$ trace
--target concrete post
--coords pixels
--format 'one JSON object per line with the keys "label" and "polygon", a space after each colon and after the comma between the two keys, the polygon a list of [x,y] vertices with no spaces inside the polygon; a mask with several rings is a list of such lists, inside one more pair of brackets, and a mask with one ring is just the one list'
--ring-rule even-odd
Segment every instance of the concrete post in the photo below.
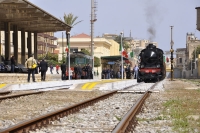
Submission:
{"label": "concrete post", "polygon": [[13,34],[13,38],[14,52],[14,56],[16,60],[16,64],[17,63],[19,62],[18,57],[18,29],[17,25],[14,25],[13,28],[14,29],[13,32],[14,30]]}
{"label": "concrete post", "polygon": [[37,38],[37,32],[34,32],[34,58],[37,59],[38,59],[38,51]]}
{"label": "concrete post", "polygon": [[28,31],[27,44],[28,52],[28,56],[31,54],[33,54],[32,49],[32,44],[31,40],[32,36],[31,38],[31,33],[32,32]]}
{"label": "concrete post", "polygon": [[23,28],[21,31],[21,64],[25,64],[26,59],[25,52],[25,31]]}
{"label": "concrete post", "polygon": [[6,58],[10,59],[11,46],[10,41],[10,23],[9,22],[5,22],[4,24],[5,32],[5,60]]}

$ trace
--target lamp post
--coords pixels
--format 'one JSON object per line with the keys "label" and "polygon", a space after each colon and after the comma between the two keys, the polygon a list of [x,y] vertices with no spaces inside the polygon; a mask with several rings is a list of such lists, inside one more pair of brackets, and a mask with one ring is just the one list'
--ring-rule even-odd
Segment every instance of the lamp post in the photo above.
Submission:
{"label": "lamp post", "polygon": [[191,57],[191,76],[193,76],[192,67],[192,62],[193,62]]}
{"label": "lamp post", "polygon": [[94,74],[93,76],[94,72],[93,74],[94,68],[94,54],[93,49],[94,51],[94,45],[93,34],[93,30],[94,26],[93,28],[94,24],[94,21],[93,18],[94,20],[93,16],[94,12],[93,8],[94,2],[95,1],[91,0],[91,53],[92,63],[91,61],[92,65],[92,70],[93,80],[94,78]]}
{"label": "lamp post", "polygon": [[195,60],[194,58],[195,66],[195,70],[196,68],[196,47],[194,47],[195,49]]}
{"label": "lamp post", "polygon": [[173,58],[174,60],[173,55],[173,50],[174,52],[173,47],[174,43],[172,39],[172,32],[173,26],[169,26],[171,27],[171,43],[170,41],[171,49],[170,48],[171,56],[171,81],[173,81]]}
{"label": "lamp post", "polygon": [[94,78],[94,41],[93,34],[94,26],[94,22],[97,21],[95,12],[96,10],[95,11],[96,5],[95,6],[96,2],[93,0],[91,0],[91,21],[90,19],[91,23],[91,51],[92,65],[92,70],[93,80]]}
{"label": "lamp post", "polygon": [[63,31],[62,33],[62,61],[63,59],[64,52],[63,39]]}
{"label": "lamp post", "polygon": [[[70,32],[66,32],[67,43],[68,51],[68,80],[70,80]],[[67,55],[66,57],[66,65],[67,63]]]}
{"label": "lamp post", "polygon": [[123,79],[123,68],[124,70],[123,63],[123,56],[122,52],[123,50],[122,37],[123,32],[119,33],[121,34],[121,79]]}

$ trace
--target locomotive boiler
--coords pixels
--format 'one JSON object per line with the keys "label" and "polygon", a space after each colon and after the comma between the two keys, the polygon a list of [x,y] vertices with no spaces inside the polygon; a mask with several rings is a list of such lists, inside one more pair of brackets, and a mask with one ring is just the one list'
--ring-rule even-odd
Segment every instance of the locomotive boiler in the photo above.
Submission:
{"label": "locomotive boiler", "polygon": [[137,82],[141,82],[144,81],[145,83],[148,82],[156,82],[164,79],[166,75],[166,66],[164,61],[163,50],[156,48],[156,46],[152,44],[148,44],[148,46],[140,52],[139,57],[139,67],[137,79]]}

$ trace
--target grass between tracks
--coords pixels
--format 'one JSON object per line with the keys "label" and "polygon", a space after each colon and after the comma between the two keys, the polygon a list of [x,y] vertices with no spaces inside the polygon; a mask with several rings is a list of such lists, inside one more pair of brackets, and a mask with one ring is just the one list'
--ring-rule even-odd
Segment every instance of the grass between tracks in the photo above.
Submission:
{"label": "grass between tracks", "polygon": [[[168,100],[162,105],[164,105],[164,109],[163,114],[165,115],[169,115],[172,119],[174,130],[175,132],[186,133],[193,133],[200,132],[200,87],[195,83],[193,82],[198,82],[194,80],[190,80],[189,82],[197,85],[197,88],[195,89],[186,89],[180,88],[180,86],[178,84],[173,86],[173,88],[171,85],[171,89],[167,90],[165,96],[166,96]],[[185,79],[184,82],[186,82]]]}

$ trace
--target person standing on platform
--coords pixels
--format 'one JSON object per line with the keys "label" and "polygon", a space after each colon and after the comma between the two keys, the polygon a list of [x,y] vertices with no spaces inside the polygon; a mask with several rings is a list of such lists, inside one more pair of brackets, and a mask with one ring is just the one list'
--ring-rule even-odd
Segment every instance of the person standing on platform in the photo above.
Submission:
{"label": "person standing on platform", "polygon": [[106,71],[107,75],[106,73],[107,76],[107,79],[110,79],[110,68],[108,67]]}
{"label": "person standing on platform", "polygon": [[88,70],[86,69],[88,68],[86,64],[85,65],[84,67],[83,65],[82,71],[85,73],[83,75],[84,79],[87,79],[87,74]]}
{"label": "person standing on platform", "polygon": [[91,79],[92,77],[92,68],[89,63],[87,66],[87,79]]}
{"label": "person standing on platform", "polygon": [[62,80],[66,80],[66,65],[64,60],[62,65],[61,63],[61,78]]}
{"label": "person standing on platform", "polygon": [[77,77],[78,73],[78,68],[77,63],[74,68],[75,78],[76,79],[78,79],[78,75]]}
{"label": "person standing on platform", "polygon": [[70,72],[68,74],[70,77],[71,80],[73,76],[73,71],[70,67]]}
{"label": "person standing on platform", "polygon": [[35,68],[32,68],[33,64],[37,64],[36,60],[34,59],[33,54],[31,54],[25,63],[25,67],[29,68],[28,69],[28,77],[27,81],[30,82],[30,76],[32,73],[32,78],[33,82],[37,82],[35,80]]}
{"label": "person standing on platform", "polygon": [[134,70],[134,79],[137,79],[138,73],[139,68],[137,67],[139,66],[135,65]]}
{"label": "person standing on platform", "polygon": [[46,72],[48,69],[48,63],[46,61],[45,62],[43,58],[39,65],[39,70],[41,73],[41,81],[45,81],[46,76]]}
{"label": "person standing on platform", "polygon": [[116,73],[118,79],[122,78],[121,77],[121,72],[119,68],[117,71],[117,75]]}
{"label": "person standing on platform", "polygon": [[127,79],[131,79],[131,75],[130,64],[129,66],[128,64],[126,73]]}
{"label": "person standing on platform", "polygon": [[113,69],[111,69],[111,74],[110,72],[111,76],[111,79],[115,78],[115,73]]}
{"label": "person standing on platform", "polygon": [[81,79],[82,75],[82,69],[80,64],[79,63],[77,70],[78,68],[77,72],[78,70],[77,76],[78,78],[76,79]]}
{"label": "person standing on platform", "polygon": [[59,71],[59,65],[57,63],[56,67],[56,71],[58,75],[59,74],[58,69]]}
{"label": "person standing on platform", "polygon": [[11,60],[11,73],[14,73],[15,63],[16,63],[15,58],[13,55],[10,60]]}
{"label": "person standing on platform", "polygon": [[50,71],[52,75],[53,73],[53,65],[50,65]]}
{"label": "person standing on platform", "polygon": [[104,69],[102,71],[102,79],[106,79],[106,67],[104,67]]}

